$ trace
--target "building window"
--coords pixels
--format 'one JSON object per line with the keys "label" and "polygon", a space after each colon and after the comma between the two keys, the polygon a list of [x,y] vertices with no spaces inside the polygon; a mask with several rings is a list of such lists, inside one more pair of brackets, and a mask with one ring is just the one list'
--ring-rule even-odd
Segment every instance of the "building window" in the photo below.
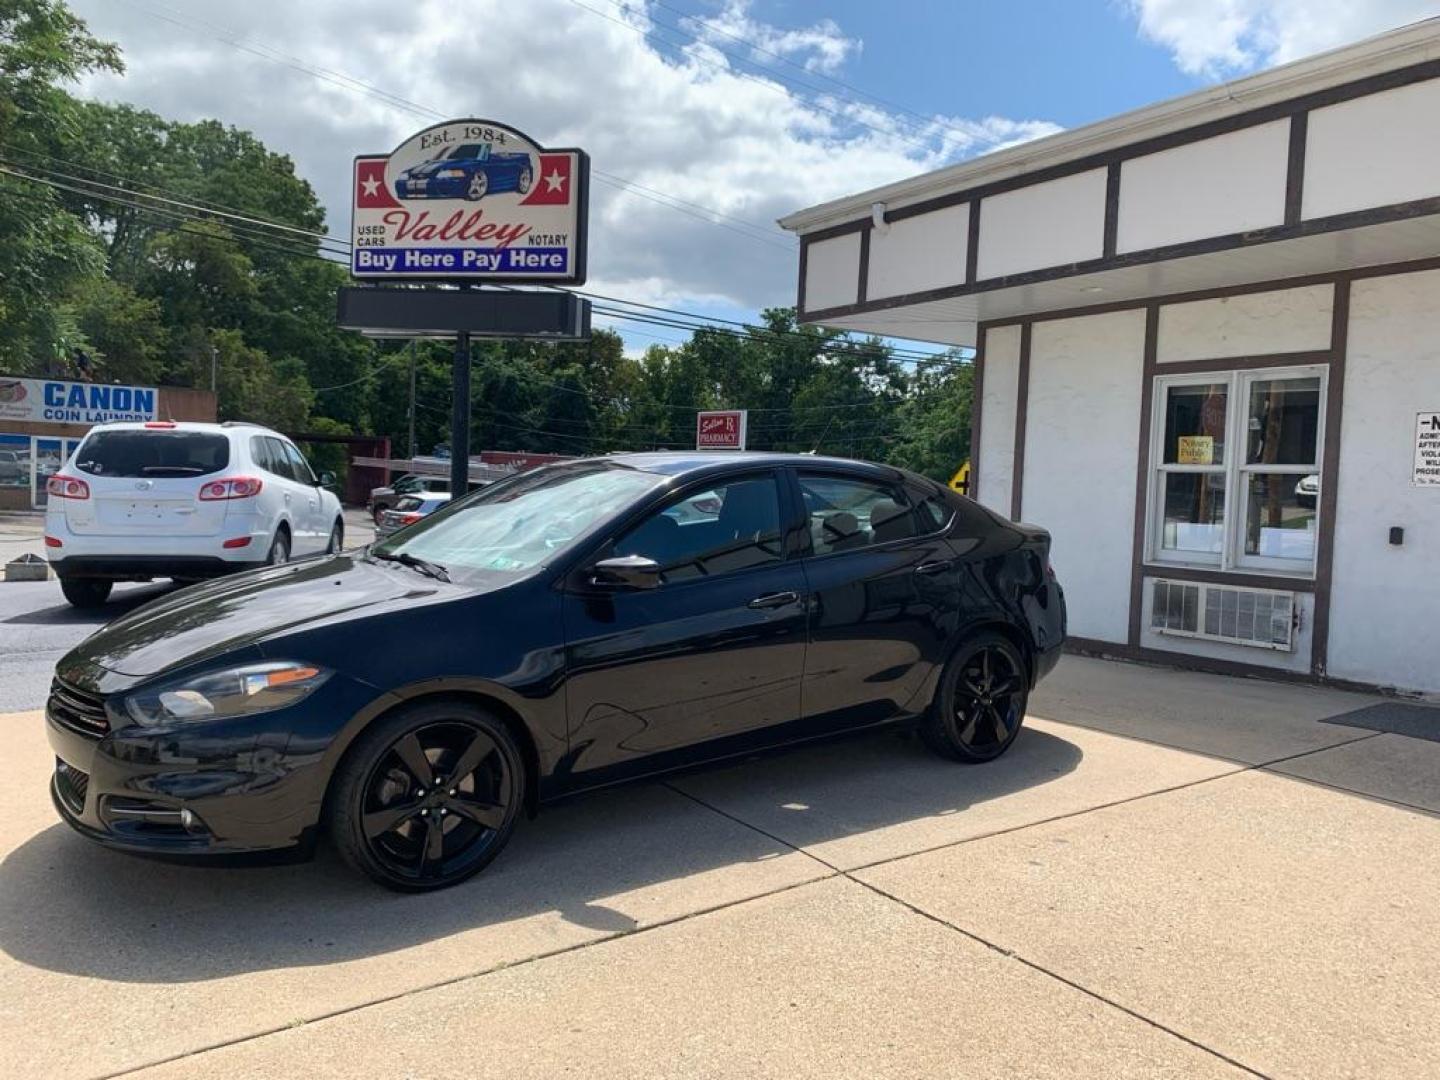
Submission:
{"label": "building window", "polygon": [[1313,576],[1317,545],[1326,368],[1311,367],[1210,373],[1200,376],[1160,376],[1155,383],[1151,490],[1152,524],[1148,547],[1149,561]]}

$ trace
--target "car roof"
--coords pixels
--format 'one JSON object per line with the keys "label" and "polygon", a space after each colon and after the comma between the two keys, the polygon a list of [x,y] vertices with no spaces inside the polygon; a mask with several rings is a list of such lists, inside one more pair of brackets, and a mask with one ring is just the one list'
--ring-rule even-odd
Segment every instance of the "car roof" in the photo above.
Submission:
{"label": "car roof", "polygon": [[[632,468],[679,478],[712,471],[726,471],[758,467],[787,466],[810,469],[834,469],[890,478],[900,475],[901,471],[893,467],[860,460],[808,454],[761,451],[671,451],[663,452],[621,453],[609,455],[606,459]],[[578,464],[595,459],[575,459]]]}
{"label": "car roof", "polygon": [[263,425],[241,422],[161,421],[114,421],[97,424],[90,431],[167,431],[198,432],[227,435],[233,432],[237,434],[256,433],[285,437]]}

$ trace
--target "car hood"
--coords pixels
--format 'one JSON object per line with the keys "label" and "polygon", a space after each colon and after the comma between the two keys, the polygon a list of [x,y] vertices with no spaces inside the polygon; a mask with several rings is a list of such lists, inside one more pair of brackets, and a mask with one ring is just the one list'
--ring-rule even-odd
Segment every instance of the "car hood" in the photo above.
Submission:
{"label": "car hood", "polygon": [[147,605],[111,623],[80,644],[60,665],[83,670],[95,666],[127,676],[144,677],[250,647],[262,650],[265,639],[324,620],[365,615],[393,605],[410,604],[461,590],[395,564],[366,561],[357,553],[303,560],[292,564],[245,573],[185,589]]}
{"label": "car hood", "polygon": [[442,168],[446,167],[463,168],[460,163],[438,159],[416,165],[405,171],[404,175],[409,177],[420,178],[431,176]]}

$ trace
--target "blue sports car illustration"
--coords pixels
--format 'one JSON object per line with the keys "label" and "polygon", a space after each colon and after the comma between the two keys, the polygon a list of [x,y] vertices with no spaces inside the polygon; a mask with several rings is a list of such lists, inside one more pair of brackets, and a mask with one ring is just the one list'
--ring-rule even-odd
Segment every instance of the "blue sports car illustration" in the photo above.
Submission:
{"label": "blue sports car illustration", "polygon": [[438,157],[405,170],[395,179],[395,194],[400,199],[460,199],[478,201],[488,194],[511,191],[524,195],[530,190],[534,175],[530,155],[523,152],[493,152],[489,143],[466,143],[454,147]]}

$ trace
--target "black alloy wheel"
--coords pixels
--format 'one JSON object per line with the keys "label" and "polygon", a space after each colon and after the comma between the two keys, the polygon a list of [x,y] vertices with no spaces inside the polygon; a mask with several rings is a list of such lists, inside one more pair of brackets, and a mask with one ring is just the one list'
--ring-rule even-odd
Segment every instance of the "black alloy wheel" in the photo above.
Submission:
{"label": "black alloy wheel", "polygon": [[1028,695],[1028,672],[1022,656],[1009,640],[996,633],[983,633],[963,642],[944,672],[934,706],[921,728],[928,744],[941,754],[966,763],[987,762],[1000,756],[1016,738],[1024,718]]}
{"label": "black alloy wheel", "polygon": [[519,750],[505,725],[483,710],[461,702],[438,702],[399,711],[361,736],[341,767],[332,801],[330,831],[344,860],[379,882],[399,891],[425,891],[455,884],[482,870],[503,848],[515,826],[523,800],[525,774]]}

